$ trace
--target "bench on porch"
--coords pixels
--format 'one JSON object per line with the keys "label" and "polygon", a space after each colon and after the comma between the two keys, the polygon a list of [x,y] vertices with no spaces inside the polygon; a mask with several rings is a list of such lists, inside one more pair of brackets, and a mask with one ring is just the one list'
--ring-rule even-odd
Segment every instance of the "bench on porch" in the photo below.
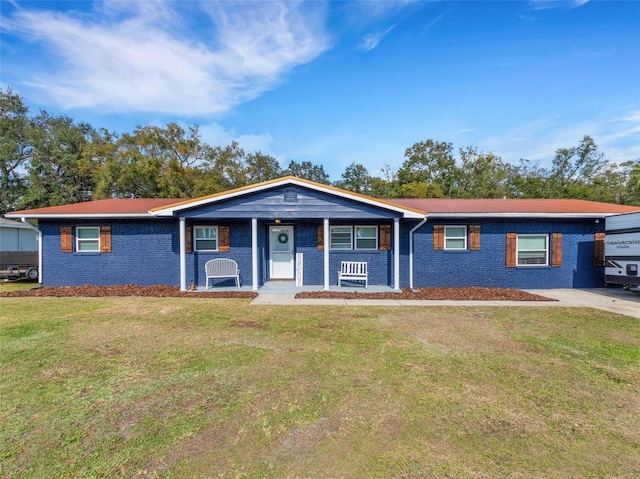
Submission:
{"label": "bench on porch", "polygon": [[234,278],[237,287],[240,287],[240,278],[238,266],[234,260],[228,259],[222,259],[213,259],[206,262],[205,266],[206,278],[205,289],[208,289],[209,279],[216,278]]}
{"label": "bench on porch", "polygon": [[365,287],[367,289],[368,281],[367,262],[346,261],[342,261],[340,270],[338,273],[338,286],[341,287],[341,281],[345,280],[358,281],[364,281]]}

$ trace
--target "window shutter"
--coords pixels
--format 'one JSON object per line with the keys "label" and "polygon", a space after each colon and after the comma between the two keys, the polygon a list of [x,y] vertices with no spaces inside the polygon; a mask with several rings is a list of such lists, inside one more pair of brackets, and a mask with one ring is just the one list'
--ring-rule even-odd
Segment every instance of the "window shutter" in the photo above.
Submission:
{"label": "window shutter", "polygon": [[433,250],[444,250],[444,225],[434,225],[433,230]]}
{"label": "window shutter", "polygon": [[506,268],[512,268],[516,267],[517,261],[517,250],[516,252],[517,244],[517,234],[513,233],[507,233],[506,238]]}
{"label": "window shutter", "polygon": [[387,224],[379,225],[379,235],[380,233],[379,248],[381,250],[391,250],[391,225]]}
{"label": "window shutter", "polygon": [[469,246],[469,250],[480,250],[480,225],[470,225]]}
{"label": "window shutter", "polygon": [[68,226],[64,226],[60,228],[61,253],[73,253],[72,227]]}
{"label": "window shutter", "polygon": [[100,226],[100,252],[105,253],[111,253],[111,226]]}
{"label": "window shutter", "polygon": [[188,254],[192,253],[193,246],[192,231],[193,230],[192,226],[186,226],[185,229],[185,252]]}
{"label": "window shutter", "polygon": [[552,259],[551,263],[552,267],[562,267],[562,234],[558,233],[554,233],[551,235],[552,239]]}
{"label": "window shutter", "polygon": [[605,266],[604,257],[605,233],[595,233],[594,238],[594,266]]}
{"label": "window shutter", "polygon": [[322,224],[318,226],[317,231],[317,250],[323,251],[324,249],[324,228]]}
{"label": "window shutter", "polygon": [[230,237],[229,226],[218,226],[218,242],[219,240],[218,250],[221,252],[230,252]]}

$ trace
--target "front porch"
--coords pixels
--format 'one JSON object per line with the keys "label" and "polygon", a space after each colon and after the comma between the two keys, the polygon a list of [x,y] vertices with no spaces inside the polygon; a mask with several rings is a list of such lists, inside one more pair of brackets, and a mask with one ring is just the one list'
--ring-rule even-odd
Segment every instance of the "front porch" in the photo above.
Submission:
{"label": "front porch", "polygon": [[[227,282],[220,286],[215,285],[205,289],[204,285],[197,286],[195,292],[231,292],[244,291],[249,292],[253,291],[261,295],[287,295],[296,294],[302,292],[314,292],[327,291],[323,285],[312,285],[296,286],[295,281],[268,281],[256,291],[249,285],[243,285],[239,288],[232,284],[232,282]],[[361,293],[386,293],[393,292],[400,293],[400,290],[395,290],[393,287],[380,285],[369,285],[366,289],[361,285],[356,284],[352,285],[346,285],[346,281],[342,287],[335,285],[330,285],[329,291],[336,292],[350,293],[354,292]]]}

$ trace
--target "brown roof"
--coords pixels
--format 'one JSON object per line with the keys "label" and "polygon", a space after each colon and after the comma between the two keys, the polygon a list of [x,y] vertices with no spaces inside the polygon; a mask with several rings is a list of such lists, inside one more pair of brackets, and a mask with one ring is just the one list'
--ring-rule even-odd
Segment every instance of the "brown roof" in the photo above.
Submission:
{"label": "brown roof", "polygon": [[22,216],[37,217],[58,216],[67,215],[71,216],[80,215],[98,215],[102,216],[115,215],[119,216],[136,215],[144,215],[148,214],[150,209],[175,203],[182,200],[174,198],[138,198],[134,199],[110,199],[98,200],[73,204],[25,210],[14,211],[7,214],[8,217],[18,217]]}
{"label": "brown roof", "polygon": [[563,214],[584,215],[613,214],[640,211],[640,207],[573,199],[451,199],[429,198],[427,199],[393,199],[392,201],[405,206],[425,211],[427,215],[440,214],[482,214],[486,215],[497,214]]}
{"label": "brown roof", "polygon": [[[438,198],[416,199],[387,199],[388,203],[424,212],[428,215],[480,215],[487,216],[496,215],[515,216],[522,215],[599,216],[640,211],[640,207],[571,199],[442,199]],[[169,198],[149,198],[145,199],[108,199],[65,205],[10,212],[6,216],[10,218],[30,217],[37,218],[75,216],[97,216],[108,217],[147,216],[151,210],[182,203],[185,199]]]}

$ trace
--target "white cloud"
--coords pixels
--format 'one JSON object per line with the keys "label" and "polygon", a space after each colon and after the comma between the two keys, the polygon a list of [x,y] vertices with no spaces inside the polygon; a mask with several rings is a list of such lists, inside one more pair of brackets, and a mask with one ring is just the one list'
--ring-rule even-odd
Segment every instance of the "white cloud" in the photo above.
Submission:
{"label": "white cloud", "polygon": [[360,49],[365,51],[369,51],[377,47],[382,39],[396,26],[392,24],[392,26],[383,31],[370,33],[363,36],[362,41],[359,47]]}
{"label": "white cloud", "polygon": [[[96,4],[96,10],[88,13],[18,9],[12,17],[3,20],[5,30],[43,44],[53,57],[60,60],[53,72],[42,71],[33,75],[29,83],[49,97],[49,102],[64,108],[97,108],[107,111],[141,111],[184,114],[188,116],[218,114],[257,96],[274,85],[294,67],[311,61],[329,47],[324,28],[324,9],[319,7],[309,8],[298,2],[257,2],[253,4],[229,2],[175,3],[155,0],[142,2],[126,2],[112,1]],[[192,33],[181,21],[182,16],[195,13],[183,10],[197,5],[202,26],[199,34]],[[202,31],[208,32],[211,38],[203,38]]]}
{"label": "white cloud", "polygon": [[570,9],[579,7],[584,5],[591,0],[530,0],[529,4],[533,10],[544,10],[548,9],[557,8]]}
{"label": "white cloud", "polygon": [[506,161],[516,163],[522,158],[539,161],[541,166],[549,167],[557,149],[567,147],[577,146],[585,135],[592,136],[600,151],[611,161],[617,163],[640,160],[640,111],[631,111],[611,119],[595,120],[591,118],[574,119],[562,118],[545,118],[513,128],[502,135],[479,139],[478,146],[481,150],[494,152],[499,155]]}

